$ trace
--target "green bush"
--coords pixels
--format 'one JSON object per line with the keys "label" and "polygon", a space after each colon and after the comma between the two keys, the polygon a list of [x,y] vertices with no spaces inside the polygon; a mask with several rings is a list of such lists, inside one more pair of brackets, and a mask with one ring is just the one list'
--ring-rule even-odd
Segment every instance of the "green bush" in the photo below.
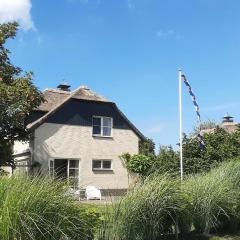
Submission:
{"label": "green bush", "polygon": [[0,179],[0,240],[13,240],[18,239],[27,240],[64,239],[92,239],[98,216],[86,207],[77,202],[73,201],[69,196],[66,196],[66,185],[57,181],[54,181],[48,178],[36,177],[33,179],[19,176],[10,178],[2,177]]}

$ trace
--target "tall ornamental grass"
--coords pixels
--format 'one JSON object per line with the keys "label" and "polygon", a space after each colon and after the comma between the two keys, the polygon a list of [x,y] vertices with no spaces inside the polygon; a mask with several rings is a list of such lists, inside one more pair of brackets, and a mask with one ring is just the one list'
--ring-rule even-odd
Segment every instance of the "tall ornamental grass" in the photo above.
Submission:
{"label": "tall ornamental grass", "polygon": [[130,191],[121,201],[108,206],[102,216],[102,224],[96,239],[101,240],[143,240],[168,239],[169,235],[177,237],[178,234],[185,236],[190,233],[219,233],[239,231],[240,227],[240,160],[234,160],[222,164],[218,167],[213,169],[208,173],[195,175],[186,177],[182,183],[177,179],[166,174],[162,175],[154,175],[147,178],[143,183],[136,186],[134,190]]}
{"label": "tall ornamental grass", "polygon": [[0,240],[50,240],[84,239],[91,239],[96,221],[96,216],[94,216],[84,207],[77,202],[74,202],[70,197],[66,196],[66,185],[58,181],[53,181],[52,179],[39,177],[31,178],[17,176],[12,178],[2,177],[0,179]]}
{"label": "tall ornamental grass", "polygon": [[168,175],[164,175],[160,176],[152,176],[145,180],[144,184],[139,185],[118,203],[112,205],[112,218],[109,222],[108,229],[101,232],[106,235],[98,238],[101,239],[113,239],[132,240],[149,239],[154,240],[160,238],[162,234],[166,234],[173,233],[176,226],[176,218],[177,212],[181,210],[181,205],[183,204],[183,200],[178,181],[169,177]]}
{"label": "tall ornamental grass", "polygon": [[212,170],[209,173],[190,177],[184,183],[184,190],[188,196],[190,209],[188,210],[191,214],[194,227],[196,232],[202,233],[217,232],[236,231],[240,229],[240,160],[234,160],[232,161],[223,163],[219,167]]}

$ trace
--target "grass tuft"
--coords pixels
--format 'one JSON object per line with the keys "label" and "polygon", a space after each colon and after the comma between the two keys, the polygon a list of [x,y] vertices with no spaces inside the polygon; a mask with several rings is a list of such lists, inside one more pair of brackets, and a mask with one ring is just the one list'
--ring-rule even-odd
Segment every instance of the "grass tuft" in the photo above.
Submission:
{"label": "grass tuft", "polygon": [[0,239],[5,240],[30,240],[41,240],[49,239],[53,240],[66,239],[89,239],[93,234],[94,227],[91,222],[95,223],[85,207],[73,201],[70,197],[66,196],[67,185],[59,181],[54,181],[50,178],[36,177],[32,178],[23,176],[11,177],[13,178],[1,177],[0,181]]}

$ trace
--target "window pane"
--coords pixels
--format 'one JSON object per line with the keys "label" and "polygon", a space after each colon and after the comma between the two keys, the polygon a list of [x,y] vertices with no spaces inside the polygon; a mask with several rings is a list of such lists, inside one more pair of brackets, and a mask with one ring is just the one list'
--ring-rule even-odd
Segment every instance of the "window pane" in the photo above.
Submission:
{"label": "window pane", "polygon": [[92,168],[94,169],[101,168],[101,160],[93,160],[92,163]]}
{"label": "window pane", "polygon": [[106,169],[111,169],[111,160],[103,160],[103,168]]}
{"label": "window pane", "polygon": [[93,126],[101,126],[101,118],[99,117],[93,117]]}
{"label": "window pane", "polygon": [[69,177],[69,180],[68,178],[70,186],[75,189],[78,189],[79,182],[78,178],[75,178]]}
{"label": "window pane", "polygon": [[103,119],[103,126],[106,127],[111,127],[111,118],[107,118],[105,116]]}
{"label": "window pane", "polygon": [[99,126],[93,126],[93,135],[100,135],[101,133],[101,127]]}
{"label": "window pane", "polygon": [[111,136],[111,128],[109,127],[103,127],[103,136]]}
{"label": "window pane", "polygon": [[78,169],[69,169],[69,177],[73,177],[78,178],[79,174],[78,175],[79,171]]}
{"label": "window pane", "polygon": [[75,160],[70,160],[69,163],[69,168],[78,168],[79,166],[79,161]]}

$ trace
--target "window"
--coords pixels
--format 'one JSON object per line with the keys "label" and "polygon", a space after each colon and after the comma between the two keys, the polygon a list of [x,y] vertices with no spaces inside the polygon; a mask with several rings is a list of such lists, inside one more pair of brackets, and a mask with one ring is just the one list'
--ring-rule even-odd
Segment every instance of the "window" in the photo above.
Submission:
{"label": "window", "polygon": [[112,122],[113,122],[111,117],[100,117],[94,116],[93,119],[93,136],[110,137],[112,136]]}
{"label": "window", "polygon": [[77,189],[79,188],[79,160],[71,159],[50,159],[49,162],[49,172],[50,176],[55,177],[53,178],[59,179],[68,180],[69,184],[72,188]]}
{"label": "window", "polygon": [[16,169],[19,173],[24,174],[28,174],[28,168],[29,164],[28,166],[30,159],[28,158],[24,158],[26,159],[17,160],[16,165]]}
{"label": "window", "polygon": [[92,169],[95,170],[112,170],[112,161],[110,160],[93,160],[92,163]]}

